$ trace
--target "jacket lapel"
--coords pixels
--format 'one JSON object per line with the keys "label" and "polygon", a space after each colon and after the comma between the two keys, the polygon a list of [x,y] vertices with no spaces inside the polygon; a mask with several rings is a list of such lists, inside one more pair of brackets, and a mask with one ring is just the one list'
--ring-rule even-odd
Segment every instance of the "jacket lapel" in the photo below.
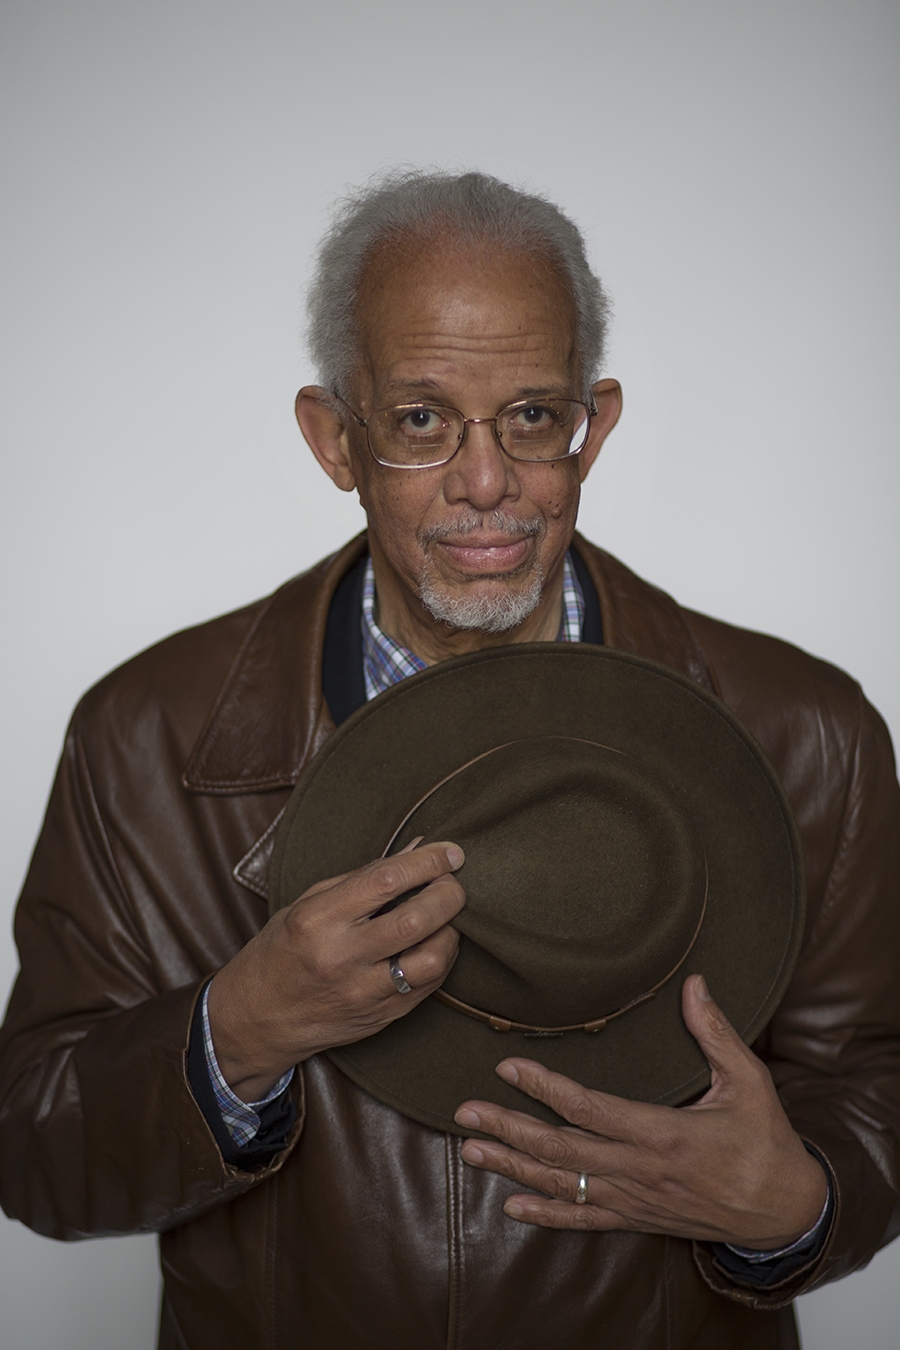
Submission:
{"label": "jacket lapel", "polygon": [[279,589],[263,606],[234,661],[181,777],[188,791],[221,795],[263,792],[292,786],[306,763],[335,729],[323,696],[321,674],[325,628],[331,598],[340,579],[365,550],[365,536],[358,536],[340,551]]}

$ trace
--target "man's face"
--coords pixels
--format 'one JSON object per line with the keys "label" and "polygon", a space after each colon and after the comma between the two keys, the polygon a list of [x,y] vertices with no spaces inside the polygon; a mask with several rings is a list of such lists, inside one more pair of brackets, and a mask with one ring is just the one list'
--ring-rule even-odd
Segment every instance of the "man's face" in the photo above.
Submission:
{"label": "man's face", "polygon": [[[339,485],[356,486],[367,514],[381,608],[400,602],[421,615],[423,598],[434,619],[466,629],[490,627],[499,612],[523,616],[540,605],[545,588],[552,584],[557,595],[562,562],[574,529],[581,483],[597,450],[556,462],[526,463],[512,460],[498,444],[491,424],[468,425],[462,446],[447,464],[411,471],[377,464],[367,448],[366,432],[348,419],[345,436],[349,474]],[[555,271],[544,260],[524,253],[440,248],[390,253],[370,266],[361,295],[361,363],[352,389],[340,391],[364,418],[392,405],[426,401],[455,408],[468,417],[493,417],[506,405],[533,396],[583,397],[574,346],[574,309]]]}

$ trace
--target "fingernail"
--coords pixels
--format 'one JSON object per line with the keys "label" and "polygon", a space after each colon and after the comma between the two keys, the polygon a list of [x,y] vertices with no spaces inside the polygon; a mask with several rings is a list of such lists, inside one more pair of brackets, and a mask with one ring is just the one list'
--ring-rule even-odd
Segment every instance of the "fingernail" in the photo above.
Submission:
{"label": "fingernail", "polygon": [[523,1206],[518,1202],[514,1200],[509,1200],[504,1205],[504,1213],[511,1217],[518,1218],[523,1214]]}
{"label": "fingernail", "polygon": [[477,1164],[483,1163],[485,1154],[477,1145],[467,1142],[462,1149],[462,1156],[465,1161]]}
{"label": "fingernail", "polygon": [[711,997],[704,977],[701,975],[697,977],[695,988],[698,997],[701,1001],[712,1002]]}
{"label": "fingernail", "polygon": [[511,1063],[507,1061],[502,1061],[496,1068],[496,1073],[505,1081],[512,1085],[517,1085],[519,1080],[519,1074],[517,1068]]}
{"label": "fingernail", "polygon": [[467,1128],[476,1128],[480,1127],[481,1123],[480,1117],[473,1111],[467,1108],[459,1108],[455,1114],[455,1120],[458,1124]]}
{"label": "fingernail", "polygon": [[450,844],[446,850],[446,857],[452,869],[456,870],[462,866],[465,861],[465,855],[462,849],[458,846],[454,844]]}

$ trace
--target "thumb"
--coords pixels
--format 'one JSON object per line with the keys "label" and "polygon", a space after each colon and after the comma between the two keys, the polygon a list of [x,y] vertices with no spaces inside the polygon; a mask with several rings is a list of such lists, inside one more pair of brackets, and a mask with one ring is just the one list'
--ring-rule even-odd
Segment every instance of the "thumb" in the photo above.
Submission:
{"label": "thumb", "polygon": [[682,1010],[685,1023],[706,1057],[713,1072],[713,1081],[733,1080],[752,1055],[717,1004],[712,1000],[703,975],[694,975],[685,980],[682,992]]}

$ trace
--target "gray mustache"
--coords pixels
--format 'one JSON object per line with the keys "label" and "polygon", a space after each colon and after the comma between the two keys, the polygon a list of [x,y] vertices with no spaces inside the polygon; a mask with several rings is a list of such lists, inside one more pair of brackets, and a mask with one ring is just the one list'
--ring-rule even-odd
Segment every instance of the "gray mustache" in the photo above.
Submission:
{"label": "gray mustache", "polygon": [[451,537],[465,536],[487,528],[513,537],[536,536],[541,533],[542,525],[540,518],[523,520],[501,511],[496,511],[486,515],[482,513],[469,513],[460,517],[451,524],[436,524],[421,530],[420,539],[424,544],[435,542]]}

